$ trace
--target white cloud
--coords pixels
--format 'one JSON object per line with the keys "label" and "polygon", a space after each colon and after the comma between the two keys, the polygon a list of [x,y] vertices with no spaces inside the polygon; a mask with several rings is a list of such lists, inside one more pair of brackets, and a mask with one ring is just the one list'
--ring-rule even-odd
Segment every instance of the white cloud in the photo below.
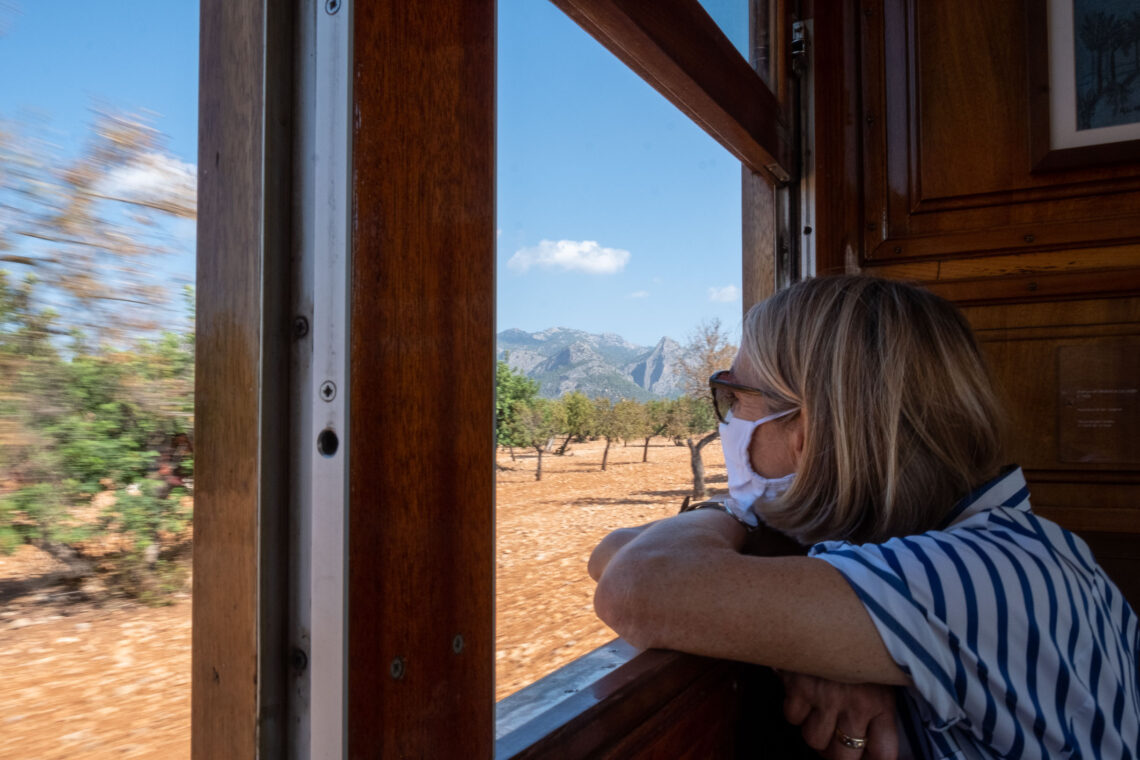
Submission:
{"label": "white cloud", "polygon": [[733,285],[729,285],[722,287],[709,287],[708,292],[709,300],[715,302],[729,303],[737,300],[739,293],[738,288]]}
{"label": "white cloud", "polygon": [[183,162],[171,156],[157,153],[146,153],[134,162],[114,169],[99,186],[97,191],[100,195],[160,207],[182,216],[193,216],[195,211],[197,188],[197,171],[195,165]]}
{"label": "white cloud", "polygon": [[640,299],[649,298],[649,292],[645,290],[639,290],[628,294],[627,298]]}
{"label": "white cloud", "polygon": [[558,241],[542,240],[538,245],[519,249],[507,262],[508,268],[522,273],[533,267],[566,271],[578,271],[594,274],[614,274],[623,270],[631,255],[628,250],[602,247],[595,241],[582,241],[562,240]]}

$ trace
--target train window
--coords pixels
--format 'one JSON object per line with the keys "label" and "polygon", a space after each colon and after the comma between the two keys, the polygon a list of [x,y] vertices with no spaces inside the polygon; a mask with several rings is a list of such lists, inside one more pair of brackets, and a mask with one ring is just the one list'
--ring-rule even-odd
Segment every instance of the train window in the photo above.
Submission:
{"label": "train window", "polygon": [[193,446],[194,294],[197,137],[198,3],[0,3],[0,70],[10,72],[0,93],[0,670],[5,674],[0,696],[0,757],[190,757],[190,548],[194,493]]}
{"label": "train window", "polygon": [[713,365],[728,363],[739,329],[741,310],[741,214],[739,161],[551,4],[511,3],[499,5],[497,347],[499,360],[496,519],[497,698],[501,698],[611,640],[614,634],[595,617],[586,563],[590,550],[609,530],[673,515],[695,487],[690,448],[700,446],[706,489],[724,488],[723,462],[703,384]]}

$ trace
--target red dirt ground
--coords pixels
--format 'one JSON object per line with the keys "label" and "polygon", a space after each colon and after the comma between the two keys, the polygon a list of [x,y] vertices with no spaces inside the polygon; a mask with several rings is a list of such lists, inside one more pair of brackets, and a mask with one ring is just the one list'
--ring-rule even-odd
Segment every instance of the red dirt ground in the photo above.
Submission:
{"label": "red dirt ground", "polygon": [[[105,760],[111,758],[189,758],[191,600],[187,594],[175,595],[172,606],[152,608],[124,600],[80,601],[57,586],[16,597],[0,611],[0,758],[7,760]],[[499,699],[611,639],[614,634],[592,614],[593,585],[585,570],[590,549],[610,530],[674,514],[691,485],[687,448],[663,439],[652,440],[647,463],[641,463],[641,446],[612,446],[606,473],[599,470],[604,443],[573,444],[566,456],[543,456],[544,480],[534,482],[535,453],[500,454],[497,493],[497,645],[496,694]],[[11,557],[0,556],[0,584],[51,572],[53,562],[27,547]],[[725,476],[719,441],[704,449],[710,488],[724,488]]]}

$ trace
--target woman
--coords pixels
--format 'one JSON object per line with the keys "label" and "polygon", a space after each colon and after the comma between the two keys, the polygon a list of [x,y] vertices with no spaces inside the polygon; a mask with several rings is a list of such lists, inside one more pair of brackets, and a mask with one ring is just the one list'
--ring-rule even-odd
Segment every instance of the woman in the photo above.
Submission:
{"label": "woman", "polygon": [[[1017,467],[1002,468],[1002,416],[976,343],[964,319],[948,302],[911,286],[858,275],[802,281],[755,306],[745,318],[742,345],[731,371],[714,374],[712,384],[729,476],[730,498],[641,528],[619,530],[602,541],[590,559],[598,615],[631,643],[770,665],[785,674],[786,712],[813,746],[833,757],[1136,757],[1140,738],[1137,618],[1080,539],[1032,513],[1023,476]],[[741,553],[747,536],[756,524],[812,546],[806,557],[757,557]]]}

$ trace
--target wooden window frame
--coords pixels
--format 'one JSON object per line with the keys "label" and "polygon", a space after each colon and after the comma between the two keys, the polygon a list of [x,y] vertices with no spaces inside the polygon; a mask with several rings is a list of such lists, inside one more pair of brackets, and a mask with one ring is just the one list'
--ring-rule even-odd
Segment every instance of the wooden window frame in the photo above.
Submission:
{"label": "wooden window frame", "polygon": [[[296,86],[298,28],[316,12],[355,14],[352,305],[349,420],[348,659],[343,755],[490,756],[495,753],[493,685],[493,412],[490,395],[472,389],[493,387],[494,0],[426,0],[418,5],[252,0],[202,0],[199,168],[198,441],[192,696],[192,754],[194,758],[299,756],[289,722],[305,699],[303,673],[310,663],[302,632],[292,630],[297,537],[295,502],[297,440],[294,343],[303,335],[296,270],[295,121],[302,117]],[[787,181],[794,165],[783,106],[695,1],[553,0],[744,163],[746,303],[773,289],[773,185]],[[552,729],[525,742],[525,757],[546,756],[573,739],[583,758],[605,747],[630,753],[639,746],[615,738],[661,714],[705,725],[694,747],[731,746],[740,666],[673,653],[649,652],[633,657],[590,685],[588,698],[572,698],[528,726]],[[387,433],[408,425],[410,439],[443,440],[408,477],[393,476],[364,455]],[[457,410],[466,420],[459,445],[476,464],[420,493],[413,488],[451,451]],[[426,378],[446,378],[456,405],[432,411],[442,397]],[[377,402],[377,377],[383,377],[397,403]],[[466,382],[456,389],[455,357],[477,357],[459,369]],[[396,456],[413,462],[418,452],[396,446]],[[431,307],[447,293],[448,309]]]}

